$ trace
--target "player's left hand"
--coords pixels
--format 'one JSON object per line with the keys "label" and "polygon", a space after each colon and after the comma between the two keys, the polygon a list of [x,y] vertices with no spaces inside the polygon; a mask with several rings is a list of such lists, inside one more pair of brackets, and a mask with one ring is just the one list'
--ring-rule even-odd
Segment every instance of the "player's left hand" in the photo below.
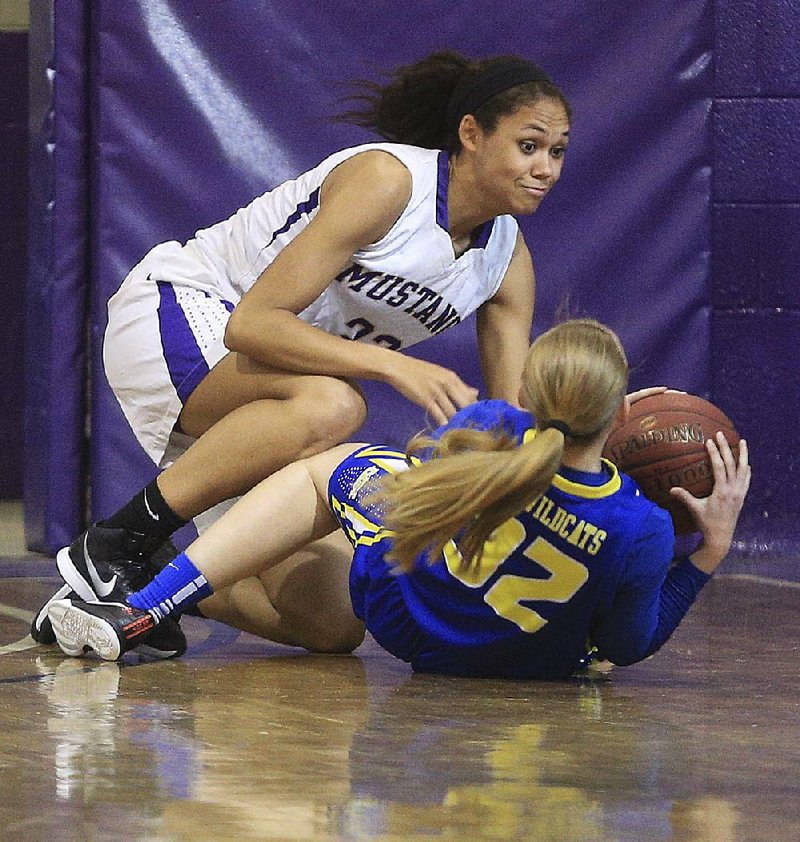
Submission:
{"label": "player's left hand", "polygon": [[714,485],[711,495],[705,498],[698,498],[681,488],[671,488],[670,493],[688,507],[703,536],[703,541],[699,548],[690,556],[693,563],[706,573],[713,573],[729,551],[735,529],[751,480],[751,468],[749,464],[747,442],[741,438],[738,447],[738,460],[734,455],[723,433],[717,432],[715,439],[706,440],[706,446],[712,466]]}

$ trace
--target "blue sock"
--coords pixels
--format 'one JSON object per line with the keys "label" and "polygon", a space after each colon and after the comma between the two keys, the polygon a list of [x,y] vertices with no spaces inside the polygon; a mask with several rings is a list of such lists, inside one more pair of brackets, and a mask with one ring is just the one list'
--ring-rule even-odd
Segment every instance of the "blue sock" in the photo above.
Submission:
{"label": "blue sock", "polygon": [[211,586],[185,553],[181,553],[159,572],[149,584],[142,589],[130,595],[127,599],[129,605],[149,612],[157,622],[171,614],[178,613],[185,607],[189,607],[214,593]]}

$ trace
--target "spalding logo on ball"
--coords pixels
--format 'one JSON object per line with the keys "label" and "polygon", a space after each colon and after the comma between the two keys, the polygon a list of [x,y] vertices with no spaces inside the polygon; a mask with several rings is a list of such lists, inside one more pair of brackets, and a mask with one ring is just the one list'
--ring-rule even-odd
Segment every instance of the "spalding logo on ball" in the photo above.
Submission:
{"label": "spalding logo on ball", "polygon": [[670,513],[677,534],[687,534],[697,530],[690,510],[669,494],[670,488],[680,486],[697,497],[707,497],[713,489],[713,473],[704,442],[719,431],[723,432],[737,458],[739,437],[730,419],[712,403],[697,396],[679,392],[667,392],[645,398],[633,404],[628,419],[614,428],[602,454],[637,482],[647,497]]}

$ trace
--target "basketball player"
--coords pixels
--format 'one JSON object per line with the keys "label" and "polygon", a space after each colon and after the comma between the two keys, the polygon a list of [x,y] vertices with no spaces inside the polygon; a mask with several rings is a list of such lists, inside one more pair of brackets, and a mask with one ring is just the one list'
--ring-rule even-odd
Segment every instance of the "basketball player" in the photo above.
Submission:
{"label": "basketball player", "polygon": [[144,640],[163,618],[282,561],[311,541],[341,528],[353,546],[349,587],[353,615],[387,651],[423,672],[516,678],[565,678],[585,660],[588,640],[602,658],[624,666],[648,657],[664,644],[727,553],[750,480],[746,441],[735,460],[723,434],[707,442],[715,483],[711,496],[699,500],[681,488],[673,492],[691,510],[704,539],[691,555],[673,564],[674,534],[670,515],[645,498],[633,481],[600,456],[616,419],[627,411],[628,364],[619,340],[609,329],[591,320],[572,320],[552,328],[533,342],[524,367],[520,410],[503,401],[480,401],[458,412],[433,438],[412,442],[410,456],[378,446],[343,445],[288,466],[258,485],[143,589],[119,605],[57,600],[48,611],[62,651],[79,656],[87,645],[104,658],[113,659]]}
{"label": "basketball player", "polygon": [[[384,381],[441,423],[475,400],[478,391],[447,368],[402,354],[405,349],[458,323],[476,310],[479,353],[489,397],[515,402],[532,323],[534,288],[532,261],[512,214],[532,214],[559,179],[569,134],[570,108],[563,94],[537,65],[511,56],[473,62],[444,50],[396,71],[387,86],[367,84],[363,109],[344,115],[389,141],[341,150],[310,171],[264,194],[227,220],[200,231],[187,243],[168,242],[155,247],[131,272],[109,303],[103,358],[108,380],[138,441],[163,472],[116,513],[92,527],[57,555],[60,573],[88,585],[81,598],[122,598],[150,575],[149,558],[178,527],[224,501],[237,497],[285,464],[325,450],[353,435],[365,420],[366,406],[357,379]],[[30,631],[38,642],[53,642],[44,606]],[[172,627],[163,653],[172,655],[181,647],[180,629]],[[107,582],[93,575],[97,563],[117,565]]]}

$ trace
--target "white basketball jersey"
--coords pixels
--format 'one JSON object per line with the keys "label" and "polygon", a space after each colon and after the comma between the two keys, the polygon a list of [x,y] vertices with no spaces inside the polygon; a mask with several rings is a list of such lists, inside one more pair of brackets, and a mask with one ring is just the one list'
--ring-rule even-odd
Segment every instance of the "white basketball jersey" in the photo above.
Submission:
{"label": "white basketball jersey", "polygon": [[470,246],[459,258],[455,256],[447,222],[448,157],[446,152],[390,143],[376,143],[346,149],[332,155],[315,168],[262,195],[227,220],[200,231],[182,249],[178,259],[173,251],[168,259],[148,263],[154,278],[215,293],[235,305],[282,249],[313,220],[319,208],[321,187],[326,176],[341,162],[363,151],[380,149],[397,157],[412,174],[412,192],[407,207],[385,237],[354,255],[353,264],[335,278],[327,289],[298,316],[307,322],[331,334],[357,340],[375,342],[394,349],[408,347],[462,321],[497,291],[511,260],[519,227],[512,216],[498,216],[475,231]]}

